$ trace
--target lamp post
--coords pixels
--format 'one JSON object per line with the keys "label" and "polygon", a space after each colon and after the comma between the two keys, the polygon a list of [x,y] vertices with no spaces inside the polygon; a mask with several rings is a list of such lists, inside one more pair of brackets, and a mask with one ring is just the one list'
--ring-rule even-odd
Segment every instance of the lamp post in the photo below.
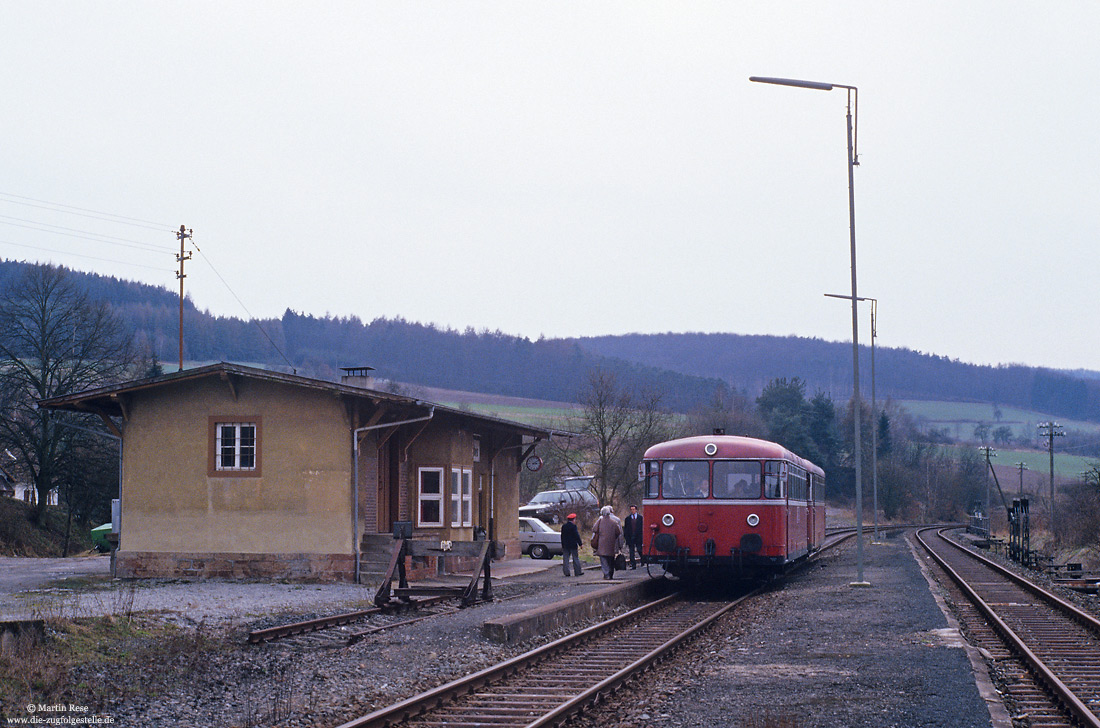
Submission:
{"label": "lamp post", "polygon": [[[870,319],[871,331],[871,388],[872,392],[871,413],[872,417],[871,428],[872,439],[873,491],[873,535],[872,544],[881,544],[879,533],[877,488],[877,441],[878,419],[876,391],[875,358],[875,345],[877,334],[877,299],[869,297],[859,297],[859,301],[867,301],[871,303],[871,315]],[[846,299],[851,298],[846,295],[826,293],[826,297]]]}
{"label": "lamp post", "polygon": [[847,90],[847,106],[846,113],[847,135],[850,242],[853,357],[854,462],[856,502],[857,542],[857,581],[851,583],[852,586],[871,586],[864,578],[863,527],[862,523],[861,424],[861,405],[859,379],[858,312],[854,189],[854,169],[858,164],[856,123],[858,116],[858,91],[856,87],[847,85],[792,79],[753,76],[748,80],[755,82],[827,91],[839,88]]}

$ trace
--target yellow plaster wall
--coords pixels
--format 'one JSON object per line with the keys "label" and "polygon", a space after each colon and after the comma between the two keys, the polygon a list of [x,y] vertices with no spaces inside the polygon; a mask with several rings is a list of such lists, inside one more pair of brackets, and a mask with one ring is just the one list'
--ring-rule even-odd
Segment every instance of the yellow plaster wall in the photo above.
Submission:
{"label": "yellow plaster wall", "polygon": [[[130,403],[128,420],[124,425],[124,471],[122,489],[122,534],[120,548],[124,551],[207,553],[352,553],[351,437],[346,412],[340,399],[330,394],[249,379],[237,379],[235,400],[228,383],[212,378],[136,394]],[[262,418],[259,451],[261,477],[209,477],[209,414],[226,421],[240,421],[256,416]]]}

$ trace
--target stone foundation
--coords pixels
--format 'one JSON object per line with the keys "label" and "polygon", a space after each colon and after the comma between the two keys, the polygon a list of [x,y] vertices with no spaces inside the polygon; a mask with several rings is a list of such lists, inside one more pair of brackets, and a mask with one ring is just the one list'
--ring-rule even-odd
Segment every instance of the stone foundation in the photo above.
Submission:
{"label": "stone foundation", "polygon": [[[355,556],[340,554],[183,553],[122,551],[112,551],[113,575],[119,578],[246,579],[285,579],[289,580],[354,582]],[[422,557],[412,557],[407,560],[407,578],[411,581],[430,579],[445,573],[450,574],[467,571],[476,567],[476,558],[447,555],[442,565],[437,555]],[[503,554],[519,554],[518,545],[508,549],[508,542],[498,546],[498,558],[509,558]]]}
{"label": "stone foundation", "polygon": [[354,557],[349,554],[304,554],[208,553],[173,553],[118,551],[115,556],[116,576],[123,578],[172,578],[195,579],[219,578],[228,579],[283,579],[307,581],[354,581]]}

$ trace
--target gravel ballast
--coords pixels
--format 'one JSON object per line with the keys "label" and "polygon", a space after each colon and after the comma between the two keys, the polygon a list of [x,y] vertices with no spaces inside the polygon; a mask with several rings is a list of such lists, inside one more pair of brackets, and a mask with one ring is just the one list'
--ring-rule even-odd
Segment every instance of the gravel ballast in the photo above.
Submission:
{"label": "gravel ballast", "polygon": [[[138,624],[177,626],[171,639],[130,646],[131,663],[87,665],[73,670],[71,697],[121,725],[264,726],[331,726],[520,653],[560,636],[560,632],[516,645],[497,645],[480,636],[483,622],[602,588],[597,568],[582,579],[563,578],[558,559],[545,570],[494,581],[496,601],[380,632],[348,647],[342,637],[349,631],[406,619],[413,615],[380,616],[345,628],[263,645],[245,644],[249,630],[367,607],[372,590],[350,585],[208,582],[116,582],[65,596],[71,609],[120,615],[129,598]],[[847,545],[740,608],[703,637],[573,723],[582,726],[680,727],[747,726],[757,728],[836,726],[979,726],[994,724],[983,696],[976,685],[973,667],[904,537],[898,533],[864,549],[866,588],[849,586],[856,578],[855,545]],[[43,603],[48,591],[31,596]]]}

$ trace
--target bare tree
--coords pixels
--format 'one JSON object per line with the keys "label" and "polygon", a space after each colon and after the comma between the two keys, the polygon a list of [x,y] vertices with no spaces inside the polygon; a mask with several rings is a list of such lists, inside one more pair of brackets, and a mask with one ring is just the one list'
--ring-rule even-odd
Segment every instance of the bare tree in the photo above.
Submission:
{"label": "bare tree", "polygon": [[[38,400],[63,395],[121,380],[132,362],[130,339],[107,303],[90,301],[65,268],[35,265],[0,297],[0,446],[10,451],[23,475],[33,483],[37,496],[36,521],[43,524],[50,491],[80,470],[80,454],[92,445],[74,429],[61,424],[79,422],[94,428],[96,422],[37,407]],[[114,448],[108,442],[100,446]]]}
{"label": "bare tree", "polygon": [[646,448],[674,435],[674,419],[661,409],[661,396],[659,392],[636,392],[620,385],[614,372],[598,369],[590,372],[587,387],[580,397],[582,408],[580,416],[572,421],[568,427],[583,436],[561,449],[561,458],[570,475],[590,474],[595,476],[594,490],[601,504],[615,504],[630,498],[637,486],[637,466]]}

